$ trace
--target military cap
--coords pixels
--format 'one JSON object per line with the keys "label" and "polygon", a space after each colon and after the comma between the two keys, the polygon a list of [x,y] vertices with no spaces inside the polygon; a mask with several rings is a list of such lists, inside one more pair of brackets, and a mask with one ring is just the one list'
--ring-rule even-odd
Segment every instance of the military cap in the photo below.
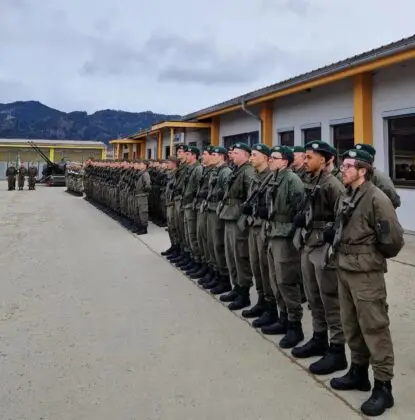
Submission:
{"label": "military cap", "polygon": [[312,150],[318,153],[322,153],[330,155],[334,155],[332,146],[327,143],[323,141],[319,141],[315,140],[317,141],[312,141],[306,144],[305,147],[306,150]]}
{"label": "military cap", "polygon": [[204,147],[203,150],[209,152],[207,153],[212,153],[212,149],[215,147],[212,145],[208,145]]}
{"label": "military cap", "polygon": [[215,146],[217,147],[213,147],[211,153],[217,153],[221,154],[226,155],[228,151],[227,150],[226,148],[219,146]]}
{"label": "military cap", "polygon": [[198,147],[194,146],[188,146],[187,150],[186,151],[191,153],[193,154],[200,155],[200,149]]}
{"label": "military cap", "polygon": [[292,152],[300,152],[304,153],[305,152],[305,148],[302,146],[294,146],[291,148]]}
{"label": "military cap", "polygon": [[238,149],[243,150],[249,153],[251,153],[251,149],[248,144],[240,142],[238,142],[233,145],[233,149]]}
{"label": "military cap", "polygon": [[338,153],[336,148],[334,146],[330,145],[329,145],[332,151],[332,154],[335,156],[337,156]]}
{"label": "military cap", "polygon": [[228,152],[233,151],[234,150],[234,146],[232,145],[231,144],[228,148]]}
{"label": "military cap", "polygon": [[176,149],[177,151],[179,150],[188,151],[188,146],[184,144],[179,144],[181,145],[178,145]]}
{"label": "military cap", "polygon": [[287,146],[283,146],[277,145],[279,146],[275,146],[271,149],[271,153],[274,152],[282,153],[281,154],[282,158],[288,161],[290,165],[293,162],[294,158],[294,154],[293,149]]}
{"label": "military cap", "polygon": [[149,160],[144,159],[140,162],[148,166],[149,164]]}
{"label": "military cap", "polygon": [[360,150],[362,150],[368,153],[374,157],[376,153],[376,151],[374,147],[370,145],[366,144],[359,143],[355,145],[355,149]]}
{"label": "military cap", "polygon": [[266,145],[262,143],[257,143],[252,146],[252,150],[255,150],[260,152],[267,156],[270,156],[271,152],[271,149]]}
{"label": "military cap", "polygon": [[343,154],[343,159],[349,158],[354,159],[358,161],[366,163],[371,165],[373,162],[373,155],[372,155],[366,151],[361,149],[350,149]]}

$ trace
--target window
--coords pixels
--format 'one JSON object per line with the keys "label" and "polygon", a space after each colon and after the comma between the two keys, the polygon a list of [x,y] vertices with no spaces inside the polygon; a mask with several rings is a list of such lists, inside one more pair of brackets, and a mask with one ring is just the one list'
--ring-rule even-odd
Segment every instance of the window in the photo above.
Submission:
{"label": "window", "polygon": [[405,117],[388,119],[388,130],[389,134],[388,138],[389,142],[389,164],[390,176],[396,184],[415,186],[415,116],[409,116]]}
{"label": "window", "polygon": [[170,154],[170,146],[165,146],[165,157],[166,159],[169,158]]}
{"label": "window", "polygon": [[347,123],[345,124],[341,124],[333,126],[333,145],[336,149],[338,154],[340,155],[354,147],[354,123]]}
{"label": "window", "polygon": [[279,133],[279,144],[285,146],[290,146],[290,147],[294,146],[294,131],[289,131],[285,132]]}
{"label": "window", "polygon": [[228,136],[223,137],[223,143],[224,147],[228,148],[234,144],[238,142],[245,143],[251,146],[259,142],[259,131],[255,131],[251,132],[234,135]]}
{"label": "window", "polygon": [[308,143],[309,142],[317,140],[321,140],[321,127],[314,127],[316,128],[303,129],[303,137],[304,145]]}
{"label": "window", "polygon": [[151,159],[152,157],[152,149],[148,148],[150,149],[147,149],[147,159]]}

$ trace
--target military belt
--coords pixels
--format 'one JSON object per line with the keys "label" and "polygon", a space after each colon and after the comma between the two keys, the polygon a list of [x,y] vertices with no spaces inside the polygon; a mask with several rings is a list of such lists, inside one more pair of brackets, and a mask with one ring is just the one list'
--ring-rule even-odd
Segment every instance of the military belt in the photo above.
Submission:
{"label": "military belt", "polygon": [[376,248],[374,244],[369,245],[365,244],[340,244],[338,249],[338,253],[339,252],[343,254],[371,254],[376,252]]}

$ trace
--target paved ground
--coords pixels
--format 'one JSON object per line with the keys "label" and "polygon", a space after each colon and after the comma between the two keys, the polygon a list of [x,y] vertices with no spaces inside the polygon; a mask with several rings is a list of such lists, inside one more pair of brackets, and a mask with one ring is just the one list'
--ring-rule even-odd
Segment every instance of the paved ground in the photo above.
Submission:
{"label": "paved ground", "polygon": [[[327,377],[317,380],[275,346],[275,340],[264,337],[189,280],[157,254],[168,245],[165,230],[152,226],[146,238],[137,238],[82,199],[66,194],[62,188],[39,187],[35,192],[8,192],[3,181],[0,185],[0,258],[1,276],[0,321],[0,419],[23,420],[80,420],[119,420],[231,419],[246,420],[357,419],[362,417],[355,411],[367,395],[353,392],[337,395],[327,387]],[[389,267],[388,281],[393,335],[396,345],[396,379],[394,383],[396,406],[384,419],[412,419],[415,408],[412,385],[415,368],[415,294],[413,261],[415,241],[408,237],[408,245],[399,258],[403,262],[392,262]],[[311,332],[309,314],[306,309],[305,327],[308,336]]]}

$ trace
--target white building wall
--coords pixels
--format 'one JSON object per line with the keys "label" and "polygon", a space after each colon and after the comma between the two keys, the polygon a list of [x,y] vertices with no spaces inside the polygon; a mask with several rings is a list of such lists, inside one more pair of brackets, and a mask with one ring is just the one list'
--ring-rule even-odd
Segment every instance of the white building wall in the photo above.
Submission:
{"label": "white building wall", "polygon": [[148,137],[146,145],[145,158],[149,157],[148,156],[148,149],[150,149],[152,150],[151,157],[152,159],[157,158],[157,140],[153,137]]}
{"label": "white building wall", "polygon": [[[169,158],[166,155],[166,147],[169,146],[170,146],[170,130],[163,130],[162,133],[162,155],[163,159]],[[172,154],[172,151],[171,152]]]}
{"label": "white building wall", "polygon": [[[385,117],[396,115],[413,114],[415,111],[415,61],[410,61],[402,65],[398,65],[383,69],[376,73],[373,77],[373,130],[374,146],[376,149],[376,165],[379,169],[384,171],[389,174],[388,133]],[[415,211],[415,190],[404,188],[398,188],[398,192],[401,196],[402,204],[398,211],[398,215],[401,223],[406,230],[415,232],[415,219],[413,215]]]}
{"label": "white building wall", "polygon": [[[250,116],[242,111],[237,111],[231,113],[220,116],[220,123],[219,132],[220,144],[223,144],[223,137],[233,135],[245,133],[259,130],[259,121]],[[249,109],[259,115],[259,107],[250,107]]]}
{"label": "white building wall", "polygon": [[274,102],[273,125],[273,144],[277,144],[279,140],[278,135],[278,130],[284,130],[288,131],[294,129],[295,135],[294,141],[296,145],[302,145],[302,127],[308,126],[321,125],[322,136],[322,140],[332,143],[331,125],[338,119],[337,123],[349,122],[353,122],[354,105],[353,104],[353,85],[351,80],[347,80],[313,89],[309,92],[303,92],[291,96],[280,98]]}

